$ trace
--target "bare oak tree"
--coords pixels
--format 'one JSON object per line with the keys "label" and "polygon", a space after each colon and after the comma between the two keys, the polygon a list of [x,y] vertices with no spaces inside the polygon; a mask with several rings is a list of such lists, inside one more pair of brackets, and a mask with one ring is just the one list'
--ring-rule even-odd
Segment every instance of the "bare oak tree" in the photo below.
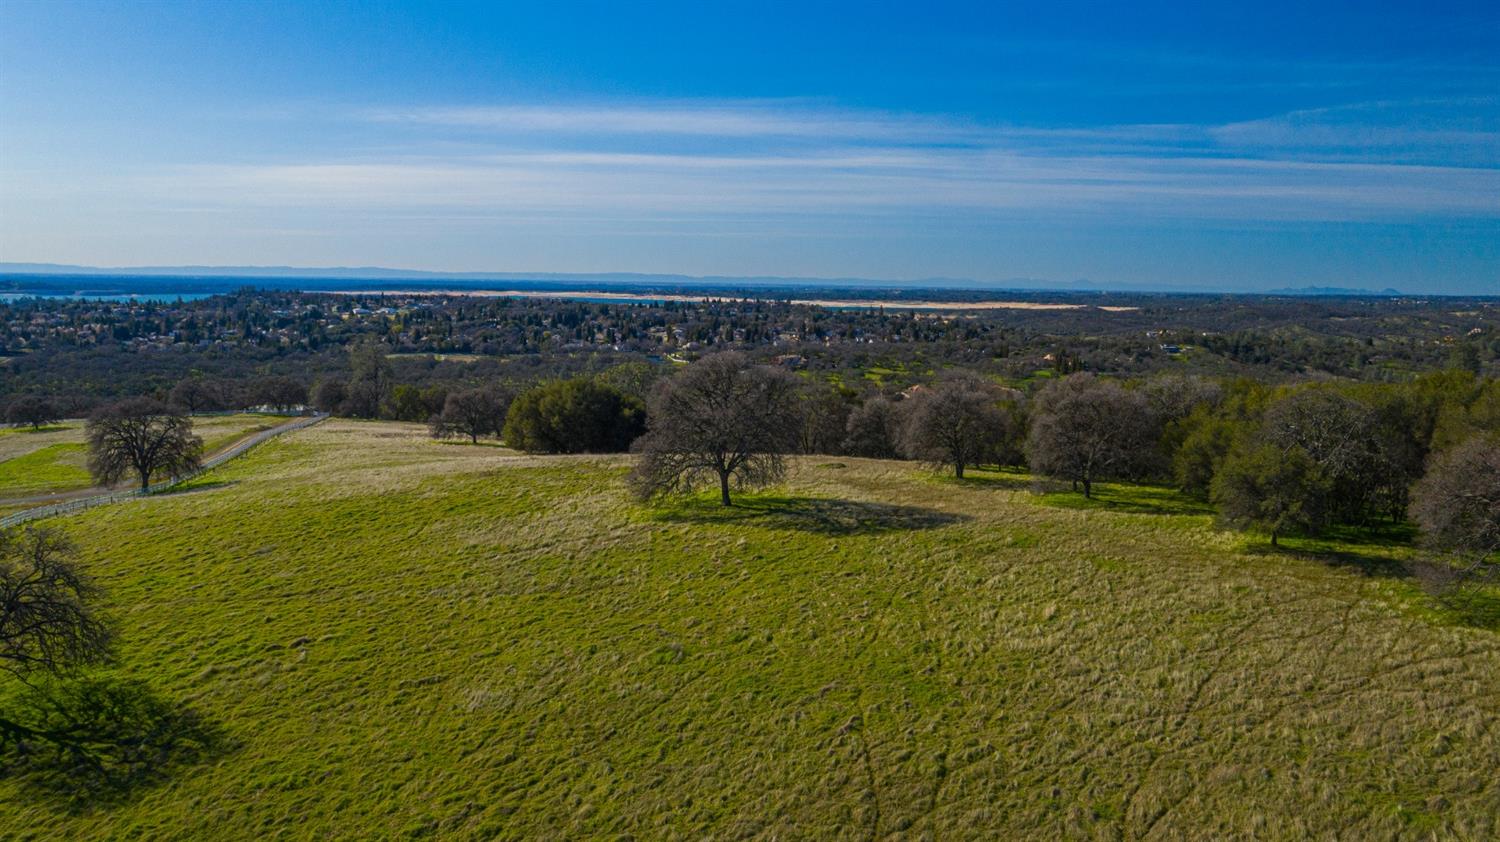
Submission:
{"label": "bare oak tree", "polygon": [[1500,436],[1475,435],[1434,459],[1414,491],[1409,513],[1422,529],[1423,543],[1455,560],[1458,582],[1464,582],[1500,563]]}
{"label": "bare oak tree", "polygon": [[169,399],[171,404],[184,408],[190,415],[198,412],[223,408],[224,391],[220,385],[199,377],[189,377],[178,382],[170,392]]}
{"label": "bare oak tree", "polygon": [[196,468],[200,463],[203,441],[192,433],[191,421],[181,411],[149,398],[131,398],[100,408],[90,417],[86,428],[89,447],[88,468],[96,481],[105,485],[114,484],[132,472],[138,477],[142,489],[148,489],[152,476],[180,474]]}
{"label": "bare oak tree", "polygon": [[1091,497],[1093,482],[1130,476],[1155,456],[1156,427],[1152,413],[1143,397],[1109,381],[1098,380],[1089,374],[1079,373],[1050,384],[1037,397],[1026,449],[1034,473],[1066,480],[1082,486],[1085,497]]}
{"label": "bare oak tree", "polygon": [[782,370],[752,364],[741,354],[728,352],[711,355],[694,363],[657,387],[649,405],[648,431],[635,445],[639,458],[630,483],[641,498],[693,490],[705,482],[718,481],[721,505],[731,506],[731,486],[742,488],[773,483],[785,476],[784,454],[797,450],[800,433],[797,378]]}
{"label": "bare oak tree", "polygon": [[965,466],[979,464],[985,456],[996,451],[996,445],[1010,433],[1013,415],[1000,411],[999,402],[1007,397],[998,386],[975,376],[958,376],[916,393],[903,405],[904,421],[902,433],[903,450],[912,458],[923,460],[937,466],[951,466],[957,478],[963,478]]}
{"label": "bare oak tree", "polygon": [[[107,660],[113,638],[109,627],[89,604],[98,592],[73,562],[74,548],[57,532],[45,529],[26,528],[0,532],[0,668],[26,683],[36,674],[55,676],[69,674],[81,667]],[[6,742],[49,736],[19,723],[0,717],[0,737]]]}
{"label": "bare oak tree", "polygon": [[880,459],[896,459],[901,455],[901,427],[902,417],[897,404],[878,394],[852,410],[847,420],[844,450],[852,455]]}
{"label": "bare oak tree", "polygon": [[60,420],[60,412],[54,402],[44,396],[34,395],[25,395],[14,399],[6,409],[5,419],[7,423],[17,427],[29,426],[36,430]]}
{"label": "bare oak tree", "polygon": [[480,436],[500,435],[510,403],[509,396],[491,389],[478,388],[448,394],[441,413],[432,418],[429,425],[434,439],[467,436],[475,444]]}

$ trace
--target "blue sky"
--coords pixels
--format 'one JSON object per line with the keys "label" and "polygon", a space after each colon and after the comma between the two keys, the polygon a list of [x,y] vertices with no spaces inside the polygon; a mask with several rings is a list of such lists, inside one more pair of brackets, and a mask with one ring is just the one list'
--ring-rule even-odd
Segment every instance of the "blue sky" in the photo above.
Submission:
{"label": "blue sky", "polygon": [[621,272],[921,279],[939,277],[1242,290],[1318,285],[1500,294],[1500,3],[1261,3],[1209,11],[1187,3],[1033,4],[596,4],[98,3],[0,1],[0,260],[103,265],[372,265],[454,271]]}

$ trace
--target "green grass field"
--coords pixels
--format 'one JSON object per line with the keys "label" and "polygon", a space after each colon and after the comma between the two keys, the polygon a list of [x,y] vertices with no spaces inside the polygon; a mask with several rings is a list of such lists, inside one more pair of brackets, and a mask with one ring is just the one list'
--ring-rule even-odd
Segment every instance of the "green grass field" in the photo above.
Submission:
{"label": "green grass field", "polygon": [[0,463],[0,495],[19,496],[88,487],[92,483],[86,465],[86,447],[81,443],[55,443]]}
{"label": "green grass field", "polygon": [[178,492],[57,519],[80,544],[122,629],[120,676],[145,680],[162,699],[199,715],[223,735],[208,755],[163,769],[159,779],[104,801],[70,801],[18,776],[0,778],[0,837],[53,838],[918,838],[1495,838],[1500,832],[1500,637],[1437,608],[1399,568],[1410,550],[1344,539],[1270,553],[1261,542],[1218,531],[1196,505],[1159,490],[1112,487],[1085,507],[1068,494],[1032,495],[1025,475],[982,473],[964,482],[936,478],[907,463],[802,459],[788,484],[723,511],[704,499],[646,508],[626,498],[621,458],[523,457],[502,449],[431,443],[418,426],[334,421],[268,443]]}
{"label": "green grass field", "polygon": [[[91,487],[93,483],[88,470],[83,423],[71,422],[33,431],[28,428],[4,430],[0,435],[0,505],[9,498],[74,491]],[[204,454],[210,455],[255,432],[271,428],[288,420],[279,416],[251,414],[194,418],[194,430],[204,441]]]}

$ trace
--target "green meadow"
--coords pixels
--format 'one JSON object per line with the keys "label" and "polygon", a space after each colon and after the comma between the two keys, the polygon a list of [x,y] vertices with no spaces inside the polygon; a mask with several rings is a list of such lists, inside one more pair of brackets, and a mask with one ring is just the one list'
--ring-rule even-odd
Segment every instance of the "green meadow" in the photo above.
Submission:
{"label": "green meadow", "polygon": [[[34,431],[28,428],[7,429],[0,433],[0,507],[5,507],[7,499],[87,489],[94,484],[88,472],[84,428],[82,422],[67,422]],[[204,440],[204,454],[210,455],[253,433],[284,423],[286,419],[279,416],[251,414],[194,418],[194,432]]]}
{"label": "green meadow", "polygon": [[86,449],[84,444],[70,442],[47,445],[19,456],[0,462],[0,495],[18,496],[84,488],[92,484],[86,465]]}
{"label": "green meadow", "polygon": [[1339,535],[1271,551],[1264,541],[1218,530],[1202,506],[1163,489],[1106,485],[1095,502],[1057,491],[1038,494],[1026,474],[982,472],[963,482],[936,477],[911,462],[799,459],[787,483],[722,510],[705,497],[646,507],[626,496],[624,457],[527,457],[498,447],[432,443],[418,425],[333,420],[265,444],[180,490],[51,521],[71,534],[120,628],[120,658],[110,675],[144,682],[158,699],[198,718],[214,736],[202,749],[108,792],[74,793],[22,772],[0,776],[0,836],[22,839],[95,838],[915,839],[1018,838],[1490,839],[1500,835],[1500,638],[1485,612],[1458,613],[1435,604],[1405,571],[1414,553],[1401,536]]}

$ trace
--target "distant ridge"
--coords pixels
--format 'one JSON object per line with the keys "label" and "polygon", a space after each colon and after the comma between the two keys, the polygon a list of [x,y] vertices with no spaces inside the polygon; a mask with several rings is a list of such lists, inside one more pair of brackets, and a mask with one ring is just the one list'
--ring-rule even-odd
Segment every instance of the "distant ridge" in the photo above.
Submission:
{"label": "distant ridge", "polygon": [[[892,287],[920,286],[925,287],[980,288],[994,284],[964,278],[935,278],[888,280],[851,277],[743,276],[701,276],[649,273],[447,272],[367,266],[363,267],[223,266],[186,265],[181,266],[100,267],[45,263],[0,263],[0,273],[43,275],[90,275],[115,276],[290,278],[370,279],[375,280],[532,280],[553,282],[710,284],[845,285]],[[1050,287],[1058,285],[1034,279],[1017,279],[1005,282]]]}
{"label": "distant ridge", "polygon": [[[1066,281],[1021,277],[986,281],[969,278],[939,277],[904,279],[845,277],[691,275],[666,273],[450,272],[370,266],[301,267],[287,266],[219,266],[197,265],[109,267],[30,262],[0,262],[0,287],[14,288],[19,276],[29,276],[48,287],[57,283],[40,280],[49,277],[147,278],[208,281],[228,279],[309,280],[393,282],[410,281],[429,287],[440,282],[453,282],[457,288],[484,289],[484,284],[543,284],[551,286],[656,285],[677,288],[747,289],[758,288],[844,288],[886,292],[928,289],[985,292],[1092,293],[1266,295],[1317,297],[1391,297],[1411,294],[1390,287],[1380,290],[1327,286],[1269,289],[1231,288],[1191,282],[1175,283],[1102,282],[1083,278]],[[1469,298],[1474,293],[1435,293]],[[293,288],[283,283],[269,286]]]}
{"label": "distant ridge", "polygon": [[1387,288],[1378,291],[1361,288],[1331,287],[1323,286],[1307,286],[1298,288],[1280,288],[1267,291],[1267,295],[1289,295],[1319,297],[1380,297],[1399,296],[1407,294],[1393,288]]}
{"label": "distant ridge", "polygon": [[909,279],[880,279],[844,277],[690,275],[661,273],[446,272],[378,267],[205,266],[201,265],[167,266],[103,267],[45,263],[0,262],[0,274],[43,276],[87,276],[185,278],[309,279],[440,282],[451,281],[469,283],[530,281],[554,284],[658,284],[679,287],[846,287],[879,290],[941,289],[995,291],[1004,290],[1051,292],[1156,292],[1201,293],[1228,292],[1203,285],[1104,283],[1083,279],[1062,282],[1033,278],[1013,278],[996,281],[982,281],[969,278],[937,277]]}

